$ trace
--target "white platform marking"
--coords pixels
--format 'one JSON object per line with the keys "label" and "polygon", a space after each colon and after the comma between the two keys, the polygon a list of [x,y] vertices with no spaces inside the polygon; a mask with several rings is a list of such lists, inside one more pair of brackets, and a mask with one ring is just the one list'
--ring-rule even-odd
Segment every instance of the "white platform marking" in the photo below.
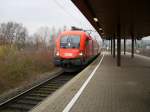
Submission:
{"label": "white platform marking", "polygon": [[102,58],[99,63],[95,68],[88,78],[84,83],[77,93],[76,93],[72,99],[64,109],[63,112],[69,112],[72,107],[75,103],[85,88],[94,75],[96,71],[101,64],[102,61],[104,57],[104,53],[102,57]]}

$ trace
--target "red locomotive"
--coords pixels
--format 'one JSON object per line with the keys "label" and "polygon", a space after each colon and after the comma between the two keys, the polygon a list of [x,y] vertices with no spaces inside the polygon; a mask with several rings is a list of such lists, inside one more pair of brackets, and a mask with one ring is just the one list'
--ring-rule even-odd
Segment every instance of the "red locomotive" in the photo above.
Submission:
{"label": "red locomotive", "polygon": [[87,65],[90,61],[91,60],[95,57],[100,53],[100,49],[99,45],[96,40],[92,39],[90,35],[83,31],[65,31],[60,34],[56,40],[56,44],[54,57],[54,61],[55,65],[62,67],[66,71],[73,71],[83,67],[85,65]]}

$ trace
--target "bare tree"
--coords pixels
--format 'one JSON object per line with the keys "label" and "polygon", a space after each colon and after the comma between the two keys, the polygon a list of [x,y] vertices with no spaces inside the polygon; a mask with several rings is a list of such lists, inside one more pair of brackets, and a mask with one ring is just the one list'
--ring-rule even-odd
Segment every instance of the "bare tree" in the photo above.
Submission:
{"label": "bare tree", "polygon": [[15,36],[15,40],[14,38],[15,43],[19,49],[24,47],[25,45],[26,38],[28,37],[28,33],[26,28],[24,27],[18,26],[16,29]]}
{"label": "bare tree", "polygon": [[[48,42],[50,37],[50,28],[48,27],[40,27],[34,35],[36,43],[37,43],[39,47],[42,47],[46,48],[48,46]],[[40,46],[39,45],[40,42]]]}
{"label": "bare tree", "polygon": [[0,36],[1,44],[4,45],[8,44],[11,45],[14,43],[20,48],[21,46],[19,45],[23,45],[25,42],[25,40],[28,35],[27,29],[21,24],[13,22],[6,22],[8,23],[4,23],[0,24]]}

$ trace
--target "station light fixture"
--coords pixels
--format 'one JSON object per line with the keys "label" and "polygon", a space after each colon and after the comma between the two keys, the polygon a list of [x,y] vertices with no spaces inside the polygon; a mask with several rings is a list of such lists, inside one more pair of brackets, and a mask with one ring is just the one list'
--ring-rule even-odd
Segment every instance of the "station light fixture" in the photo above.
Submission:
{"label": "station light fixture", "polygon": [[94,17],[93,20],[96,22],[98,22],[98,18]]}
{"label": "station light fixture", "polygon": [[81,53],[79,53],[80,56],[84,56],[83,55],[82,51]]}
{"label": "station light fixture", "polygon": [[102,31],[102,28],[99,28],[100,31]]}
{"label": "station light fixture", "polygon": [[104,32],[100,33],[103,35],[104,35]]}
{"label": "station light fixture", "polygon": [[56,52],[56,56],[59,56],[60,55],[58,51]]}

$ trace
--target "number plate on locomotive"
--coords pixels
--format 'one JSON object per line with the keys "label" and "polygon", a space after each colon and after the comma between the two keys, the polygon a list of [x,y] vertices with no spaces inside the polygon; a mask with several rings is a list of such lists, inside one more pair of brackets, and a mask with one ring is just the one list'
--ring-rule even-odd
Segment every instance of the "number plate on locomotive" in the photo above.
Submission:
{"label": "number plate on locomotive", "polygon": [[63,55],[68,56],[72,56],[72,53],[66,53]]}

